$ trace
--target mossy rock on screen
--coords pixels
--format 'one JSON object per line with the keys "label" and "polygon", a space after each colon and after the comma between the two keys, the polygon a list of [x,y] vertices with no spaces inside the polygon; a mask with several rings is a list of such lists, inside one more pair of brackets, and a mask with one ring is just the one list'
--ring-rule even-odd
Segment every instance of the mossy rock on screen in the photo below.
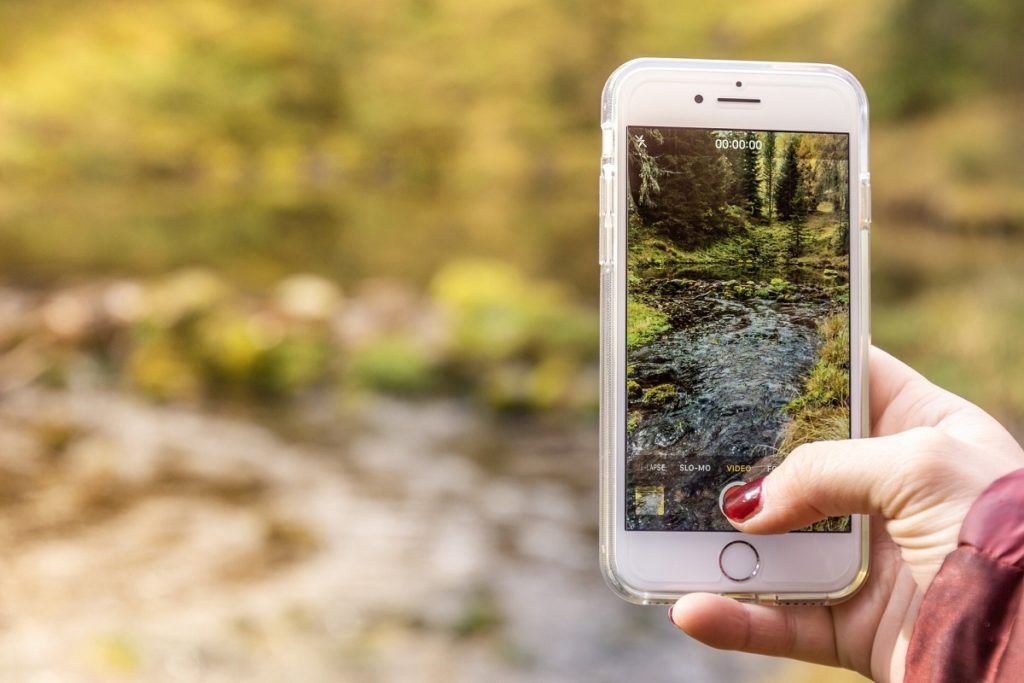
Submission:
{"label": "mossy rock on screen", "polygon": [[671,329],[668,316],[649,306],[634,300],[628,300],[627,305],[627,325],[626,340],[627,348],[639,347],[651,342],[659,335]]}
{"label": "mossy rock on screen", "polygon": [[660,384],[645,390],[641,399],[641,403],[647,406],[661,406],[675,398],[678,393],[676,388],[670,384]]}

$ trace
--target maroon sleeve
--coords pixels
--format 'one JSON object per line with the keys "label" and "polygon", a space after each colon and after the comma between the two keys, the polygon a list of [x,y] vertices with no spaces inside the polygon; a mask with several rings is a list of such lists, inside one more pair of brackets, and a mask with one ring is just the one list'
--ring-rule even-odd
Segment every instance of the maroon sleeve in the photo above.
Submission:
{"label": "maroon sleeve", "polygon": [[1024,576],[1024,468],[998,479],[981,494],[971,507],[961,527],[958,548],[948,555],[925,595],[916,619],[907,655],[905,679],[907,683],[942,683],[965,682],[989,683],[1021,680],[1024,673],[1024,622],[1018,625]]}

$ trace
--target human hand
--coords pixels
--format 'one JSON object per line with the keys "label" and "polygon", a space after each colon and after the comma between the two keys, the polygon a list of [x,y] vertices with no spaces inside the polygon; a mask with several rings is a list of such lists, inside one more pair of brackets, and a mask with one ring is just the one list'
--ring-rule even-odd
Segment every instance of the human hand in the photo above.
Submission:
{"label": "human hand", "polygon": [[800,528],[825,517],[860,513],[871,515],[871,570],[866,584],[852,599],[834,606],[778,607],[742,603],[717,595],[697,593],[684,596],[669,610],[673,623],[692,637],[714,647],[799,659],[852,669],[880,681],[902,681],[906,651],[918,605],[946,555],[956,548],[960,525],[975,498],[997,478],[1024,466],[1024,451],[996,420],[969,402],[934,385],[906,365],[879,349],[871,348],[870,373],[872,438],[807,444],[796,449],[758,487],[749,485],[746,518],[733,524],[744,532],[758,534],[778,533]]}

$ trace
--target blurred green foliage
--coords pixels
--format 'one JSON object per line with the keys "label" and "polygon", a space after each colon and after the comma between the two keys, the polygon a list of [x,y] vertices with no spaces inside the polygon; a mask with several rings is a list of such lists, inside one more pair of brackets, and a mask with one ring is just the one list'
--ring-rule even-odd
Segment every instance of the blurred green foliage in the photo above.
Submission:
{"label": "blurred green foliage", "polygon": [[446,314],[451,336],[448,368],[450,376],[467,385],[482,377],[485,401],[500,408],[577,406],[595,406],[596,397],[586,393],[595,390],[593,382],[587,380],[587,365],[596,359],[597,330],[593,313],[573,302],[561,286],[553,282],[530,280],[512,266],[497,260],[473,259],[452,262],[441,269],[431,284],[431,292]]}
{"label": "blurred green foliage", "polygon": [[994,2],[987,0],[936,1],[932,0],[905,0],[894,5],[889,18],[889,26],[893,37],[885,49],[887,82],[874,103],[881,114],[900,116],[925,114],[937,108],[971,96],[985,96],[993,90],[1019,90],[1024,80],[1024,60],[1012,56],[1019,48],[1024,17],[1024,5],[1018,2]]}
{"label": "blurred green foliage", "polygon": [[322,320],[306,320],[283,301],[257,302],[248,300],[210,272],[192,270],[173,274],[149,286],[144,292],[137,319],[131,320],[123,332],[127,339],[124,363],[128,378],[141,390],[159,399],[197,400],[205,393],[253,397],[278,398],[290,396],[320,383],[330,372],[333,349],[325,319],[333,310],[325,311]]}
{"label": "blurred green foliage", "polygon": [[358,385],[387,392],[411,396],[422,394],[436,386],[436,368],[416,339],[403,336],[378,341],[356,353],[352,360],[352,372]]}
{"label": "blurred green foliage", "polygon": [[[1021,4],[968,0],[872,0],[839,6],[824,0],[750,0],[728,4],[561,0],[546,2],[418,0],[371,4],[304,0],[152,0],[128,4],[112,1],[6,0],[0,7],[0,273],[8,286],[54,290],[114,275],[158,289],[167,274],[198,266],[217,272],[229,294],[190,318],[158,313],[133,328],[125,370],[132,383],[166,399],[215,391],[287,397],[335,381],[405,393],[468,391],[479,400],[501,407],[579,405],[593,385],[595,345],[596,231],[597,104],[604,78],[621,61],[643,55],[830,61],[844,65],[862,78],[873,106],[872,165],[875,194],[875,340],[1016,425],[1024,425],[1024,396],[1009,378],[1024,374],[1019,344],[1024,297],[1016,283],[1024,234],[1024,135],[1017,115],[1024,100],[1024,77],[1016,43],[1024,32]],[[447,316],[450,338],[430,341],[416,324],[376,331],[375,341],[346,342],[340,358],[329,322],[278,324],[259,315],[277,284],[294,273],[313,273],[339,285],[346,294],[385,279],[412,287]],[[102,356],[120,352],[97,341]],[[58,380],[67,357],[50,374]]]}
{"label": "blurred green foliage", "polygon": [[[114,384],[120,381],[155,400],[195,403],[211,401],[288,401],[310,395],[328,398],[361,391],[375,391],[416,398],[431,395],[459,395],[498,411],[558,410],[588,413],[596,409],[595,364],[597,331],[592,311],[574,301],[558,282],[526,278],[519,270],[499,260],[455,259],[440,270],[427,292],[378,284],[344,298],[332,282],[312,275],[294,275],[277,284],[270,295],[251,295],[209,270],[185,269],[145,282],[129,280],[102,281],[44,293],[14,294],[42,313],[15,317],[0,332],[0,352],[30,356],[30,373],[13,373],[19,382],[39,380],[64,386],[83,376]],[[0,309],[11,303],[11,294],[0,288]],[[3,366],[0,379],[10,381]]]}

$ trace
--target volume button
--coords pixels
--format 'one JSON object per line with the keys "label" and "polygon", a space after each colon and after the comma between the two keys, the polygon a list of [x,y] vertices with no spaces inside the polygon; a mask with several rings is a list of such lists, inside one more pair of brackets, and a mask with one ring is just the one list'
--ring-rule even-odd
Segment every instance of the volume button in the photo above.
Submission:
{"label": "volume button", "polygon": [[601,221],[601,230],[598,238],[600,245],[598,248],[598,260],[601,265],[610,265],[615,259],[611,256],[614,252],[614,247],[611,240],[611,214],[605,214]]}
{"label": "volume button", "polygon": [[862,230],[866,230],[870,229],[872,220],[871,209],[871,194],[870,173],[863,173],[860,178],[859,195],[859,208],[860,218],[859,225]]}
{"label": "volume button", "polygon": [[604,164],[601,169],[599,193],[600,197],[599,240],[599,265],[607,265],[613,261],[613,240],[614,202],[614,167],[610,164]]}
{"label": "volume button", "polygon": [[601,179],[601,192],[604,199],[602,215],[614,212],[614,171],[607,167],[602,170]]}
{"label": "volume button", "polygon": [[603,172],[599,177],[599,205],[598,228],[599,265],[604,265],[606,256],[605,251],[604,228],[604,223],[607,210],[607,200]]}
{"label": "volume button", "polygon": [[611,159],[614,151],[614,135],[613,128],[602,126],[602,159]]}
{"label": "volume button", "polygon": [[601,168],[601,181],[602,189],[605,199],[605,206],[608,213],[615,213],[615,165],[610,163],[604,163]]}

